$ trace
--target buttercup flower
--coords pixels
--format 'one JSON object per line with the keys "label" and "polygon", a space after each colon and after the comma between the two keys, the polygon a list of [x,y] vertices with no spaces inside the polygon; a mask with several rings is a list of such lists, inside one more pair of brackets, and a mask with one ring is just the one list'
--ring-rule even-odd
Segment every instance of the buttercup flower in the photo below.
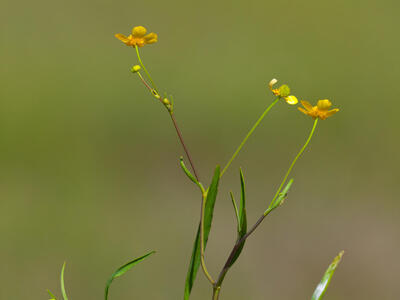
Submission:
{"label": "buttercup flower", "polygon": [[330,110],[329,109],[332,105],[332,104],[329,100],[325,99],[326,100],[320,100],[318,101],[316,106],[312,106],[308,101],[303,101],[302,99],[301,103],[304,107],[305,109],[298,107],[299,110],[305,114],[310,116],[314,119],[319,118],[322,120],[324,120],[339,111],[339,109],[337,108]]}
{"label": "buttercup flower", "polygon": [[283,85],[278,88],[279,89],[274,89],[273,86],[279,81],[276,79],[272,79],[269,83],[269,87],[273,94],[276,96],[283,98],[288,104],[293,105],[297,104],[298,102],[297,98],[293,95],[290,95],[290,89],[288,85]]}
{"label": "buttercup flower", "polygon": [[122,34],[116,34],[115,37],[117,38],[128,46],[132,46],[134,47],[136,46],[141,47],[147,44],[151,44],[156,43],[158,38],[157,34],[153,33],[150,33],[146,35],[147,31],[145,27],[141,26],[137,26],[132,29],[132,33],[128,36],[126,36]]}

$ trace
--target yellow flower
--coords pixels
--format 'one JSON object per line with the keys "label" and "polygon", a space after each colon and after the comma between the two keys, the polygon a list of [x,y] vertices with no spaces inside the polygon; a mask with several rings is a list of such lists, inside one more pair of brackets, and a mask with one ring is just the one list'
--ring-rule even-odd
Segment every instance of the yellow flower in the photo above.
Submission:
{"label": "yellow flower", "polygon": [[147,31],[145,27],[141,26],[137,26],[132,29],[132,33],[128,36],[126,36],[122,34],[116,34],[115,37],[117,38],[128,46],[132,46],[134,47],[136,46],[141,47],[147,44],[152,44],[156,42],[158,38],[157,34],[153,33],[146,34]]}
{"label": "yellow flower", "polygon": [[293,95],[290,95],[290,90],[289,86],[285,85],[283,85],[277,89],[274,89],[273,86],[279,81],[276,79],[272,79],[269,83],[269,87],[273,94],[276,96],[283,98],[288,104],[293,105],[297,104],[298,102],[297,98]]}
{"label": "yellow flower", "polygon": [[332,105],[332,104],[329,100],[325,99],[326,100],[320,100],[318,101],[316,106],[312,106],[308,101],[301,101],[301,103],[304,107],[305,109],[298,107],[299,110],[305,114],[310,116],[314,119],[319,118],[322,120],[324,120],[339,111],[339,109],[337,108],[330,110],[329,109]]}

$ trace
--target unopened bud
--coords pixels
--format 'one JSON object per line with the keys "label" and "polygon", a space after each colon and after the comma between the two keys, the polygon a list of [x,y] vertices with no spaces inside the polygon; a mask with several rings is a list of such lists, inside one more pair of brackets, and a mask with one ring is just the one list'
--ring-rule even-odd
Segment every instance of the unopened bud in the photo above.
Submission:
{"label": "unopened bud", "polygon": [[135,65],[131,68],[131,72],[133,73],[137,73],[141,68],[139,65]]}
{"label": "unopened bud", "polygon": [[269,83],[269,88],[272,89],[273,88],[273,84],[274,86],[278,81],[278,80],[274,78],[275,79],[272,79]]}
{"label": "unopened bud", "polygon": [[162,101],[165,105],[170,105],[171,104],[169,100],[167,98],[163,98]]}
{"label": "unopened bud", "polygon": [[286,97],[290,95],[290,89],[288,85],[284,84],[285,85],[280,86],[278,90],[279,90],[279,95],[282,97]]}
{"label": "unopened bud", "polygon": [[155,98],[160,99],[161,97],[157,92],[156,90],[152,89],[151,91]]}

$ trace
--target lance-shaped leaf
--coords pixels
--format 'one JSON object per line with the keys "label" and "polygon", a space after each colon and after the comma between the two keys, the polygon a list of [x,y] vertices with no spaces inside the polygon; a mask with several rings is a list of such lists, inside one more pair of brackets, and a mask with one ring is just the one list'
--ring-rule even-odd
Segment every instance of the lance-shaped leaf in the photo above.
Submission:
{"label": "lance-shaped leaf", "polygon": [[65,261],[62,267],[61,274],[60,282],[61,280],[61,289],[62,295],[64,300],[68,300],[68,299],[65,288],[64,281],[64,272],[66,264]]}
{"label": "lance-shaped leaf", "polygon": [[57,300],[54,294],[49,290],[47,290],[47,291],[51,298],[50,300]]}
{"label": "lance-shaped leaf", "polygon": [[[204,250],[206,247],[212,223],[213,213],[216,199],[218,191],[218,187],[220,175],[220,168],[218,165],[215,170],[213,178],[211,183],[207,192],[205,207],[204,212]],[[192,288],[200,265],[201,253],[200,249],[201,245],[200,236],[200,225],[199,225],[196,236],[193,248],[190,262],[185,284],[184,298],[185,300],[189,299]]]}
{"label": "lance-shaped leaf", "polygon": [[196,184],[198,184],[198,181],[197,180],[191,173],[185,165],[184,162],[182,155],[180,158],[180,164],[182,169],[189,179]]}
{"label": "lance-shaped leaf", "polygon": [[344,251],[341,251],[334,259],[326,271],[321,281],[318,285],[313,294],[311,300],[320,300],[322,299],[331,280],[333,275],[341,260],[344,253]]}
{"label": "lance-shaped leaf", "polygon": [[[247,221],[246,208],[245,204],[246,202],[245,187],[245,183],[243,173],[241,169],[240,170],[241,194],[241,199],[239,209],[238,211],[234,203],[235,209],[237,212],[238,224],[237,241],[241,241],[240,240],[247,232]],[[235,262],[241,253],[243,249],[245,243],[245,239],[241,244],[238,250],[232,260],[230,264],[231,267]],[[232,195],[231,194],[232,200],[235,203],[235,200],[234,200]]]}
{"label": "lance-shaped leaf", "polygon": [[155,251],[152,251],[142,256],[131,261],[117,269],[112,275],[111,278],[107,281],[105,291],[105,300],[107,300],[110,286],[114,279],[119,277],[126,273],[129,270],[134,266],[142,261],[149,256],[155,253]]}
{"label": "lance-shaped leaf", "polygon": [[203,194],[204,190],[204,189],[201,183],[193,176],[184,163],[183,157],[181,155],[180,160],[180,165],[182,169],[189,179],[199,187]]}

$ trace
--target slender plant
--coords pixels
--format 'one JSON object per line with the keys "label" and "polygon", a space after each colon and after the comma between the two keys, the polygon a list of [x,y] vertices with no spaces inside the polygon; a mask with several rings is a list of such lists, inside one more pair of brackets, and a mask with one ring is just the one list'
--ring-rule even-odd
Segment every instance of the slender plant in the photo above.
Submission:
{"label": "slender plant", "polygon": [[[303,107],[298,107],[299,111],[311,117],[314,121],[304,143],[295,155],[273,197],[264,211],[254,224],[250,226],[247,219],[246,208],[246,192],[244,175],[241,168],[239,174],[241,190],[239,204],[231,191],[230,196],[237,222],[237,237],[219,273],[212,275],[207,268],[205,253],[212,224],[214,208],[218,193],[219,182],[250,137],[255,131],[266,116],[278,102],[285,102],[293,107],[299,102],[296,96],[292,95],[289,86],[285,84],[275,89],[277,79],[273,79],[269,82],[268,87],[275,98],[265,109],[234,152],[222,170],[217,164],[209,185],[205,186],[198,173],[188,147],[184,140],[182,132],[175,117],[173,96],[163,96],[142,60],[139,49],[148,44],[157,43],[158,35],[154,33],[147,34],[147,30],[142,26],[133,27],[131,35],[116,34],[115,36],[126,45],[134,48],[138,63],[131,68],[131,72],[135,74],[152,96],[163,105],[169,115],[190,166],[190,169],[186,166],[184,158],[180,156],[180,165],[184,173],[199,189],[201,196],[200,217],[185,282],[183,300],[189,300],[199,267],[210,284],[212,300],[218,300],[221,294],[221,287],[228,272],[239,257],[247,240],[261,224],[268,215],[283,204],[293,183],[293,179],[289,179],[292,170],[300,157],[309,145],[316,131],[319,120],[324,120],[338,112],[338,108],[331,109],[332,103],[328,100],[318,100],[315,106],[304,100],[300,101]],[[321,300],[343,255],[343,250],[334,260],[327,270],[312,296],[311,300]],[[111,277],[106,284],[105,299],[107,300],[110,286],[114,279],[122,275],[135,265],[154,253],[153,251],[120,267]],[[61,287],[63,299],[67,300],[64,284],[64,263],[61,275]],[[56,299],[54,295],[49,292],[52,299]]]}

